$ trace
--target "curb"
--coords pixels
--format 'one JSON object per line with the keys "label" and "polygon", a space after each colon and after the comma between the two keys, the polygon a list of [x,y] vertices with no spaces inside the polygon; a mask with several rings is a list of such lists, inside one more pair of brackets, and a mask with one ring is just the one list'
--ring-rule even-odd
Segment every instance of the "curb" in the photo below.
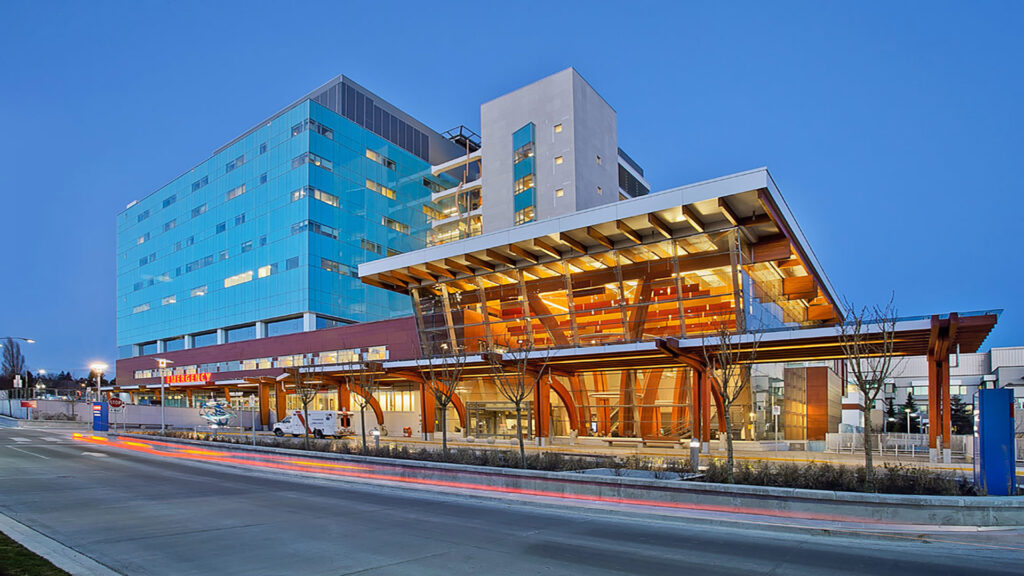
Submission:
{"label": "curb", "polygon": [[73,575],[92,576],[120,576],[119,572],[114,571],[106,566],[23,524],[0,512],[0,531],[26,548],[44,558],[59,568]]}

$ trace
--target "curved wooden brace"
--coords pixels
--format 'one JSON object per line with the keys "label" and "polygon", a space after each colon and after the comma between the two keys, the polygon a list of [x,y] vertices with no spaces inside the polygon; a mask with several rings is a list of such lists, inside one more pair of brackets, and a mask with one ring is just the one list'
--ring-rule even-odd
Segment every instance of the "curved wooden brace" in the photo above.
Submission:
{"label": "curved wooden brace", "polygon": [[366,391],[360,386],[357,384],[352,383],[347,385],[351,391],[361,396],[368,401],[369,405],[373,411],[379,425],[383,425],[384,421],[383,412],[376,398],[372,395],[368,395]]}
{"label": "curved wooden brace", "polygon": [[579,432],[579,414],[576,404],[568,390],[563,384],[553,377],[548,376],[549,384],[559,397],[565,406],[568,416],[571,429]]}

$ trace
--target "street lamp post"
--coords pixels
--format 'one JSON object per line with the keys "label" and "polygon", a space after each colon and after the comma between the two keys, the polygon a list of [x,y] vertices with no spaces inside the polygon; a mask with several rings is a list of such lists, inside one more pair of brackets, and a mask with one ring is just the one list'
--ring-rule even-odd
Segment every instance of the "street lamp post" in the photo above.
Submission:
{"label": "street lamp post", "polygon": [[173,361],[162,358],[156,358],[158,366],[161,370],[161,392],[160,398],[161,402],[161,434],[165,435],[166,431],[165,420],[166,386],[166,379],[163,374],[162,370],[166,368],[168,364],[174,363]]}
{"label": "street lamp post", "polygon": [[[30,338],[9,336],[3,336],[0,340],[18,340],[23,341],[27,343],[35,343],[36,341]],[[29,385],[27,374],[27,369],[26,371],[26,377],[25,388],[24,388],[26,392],[25,396],[27,399],[28,395],[27,392]],[[12,389],[8,395],[9,405],[9,411],[12,411],[11,404],[11,396],[14,394]],[[4,348],[4,344],[0,342],[0,348]]]}
{"label": "street lamp post", "polygon": [[107,363],[97,362],[90,365],[90,369],[96,373],[96,402],[101,402],[101,386],[102,376],[104,372],[108,367]]}

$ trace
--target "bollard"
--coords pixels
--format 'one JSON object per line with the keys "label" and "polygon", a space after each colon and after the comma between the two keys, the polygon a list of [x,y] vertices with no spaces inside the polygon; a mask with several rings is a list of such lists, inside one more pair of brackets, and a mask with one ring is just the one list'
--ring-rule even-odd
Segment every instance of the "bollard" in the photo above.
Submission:
{"label": "bollard", "polygon": [[697,473],[699,469],[699,454],[701,446],[700,438],[692,438],[690,442],[690,451],[691,469],[693,473]]}

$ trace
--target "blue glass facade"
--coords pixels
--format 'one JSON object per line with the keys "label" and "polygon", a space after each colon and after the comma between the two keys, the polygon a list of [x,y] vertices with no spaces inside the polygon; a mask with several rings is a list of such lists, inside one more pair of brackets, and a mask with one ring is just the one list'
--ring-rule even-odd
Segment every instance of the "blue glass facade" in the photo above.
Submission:
{"label": "blue glass facade", "polygon": [[352,92],[360,98],[341,98],[350,85],[339,82],[301,101],[219,150],[212,157],[122,212],[117,221],[117,338],[121,357],[156,352],[158,340],[166,351],[300,331],[311,326],[301,320],[302,314],[315,313],[315,328],[411,315],[408,297],[360,283],[356,270],[358,263],[424,247],[429,224],[423,207],[431,197],[423,178],[429,176],[430,156],[437,157],[448,142],[387,111],[362,92]]}

